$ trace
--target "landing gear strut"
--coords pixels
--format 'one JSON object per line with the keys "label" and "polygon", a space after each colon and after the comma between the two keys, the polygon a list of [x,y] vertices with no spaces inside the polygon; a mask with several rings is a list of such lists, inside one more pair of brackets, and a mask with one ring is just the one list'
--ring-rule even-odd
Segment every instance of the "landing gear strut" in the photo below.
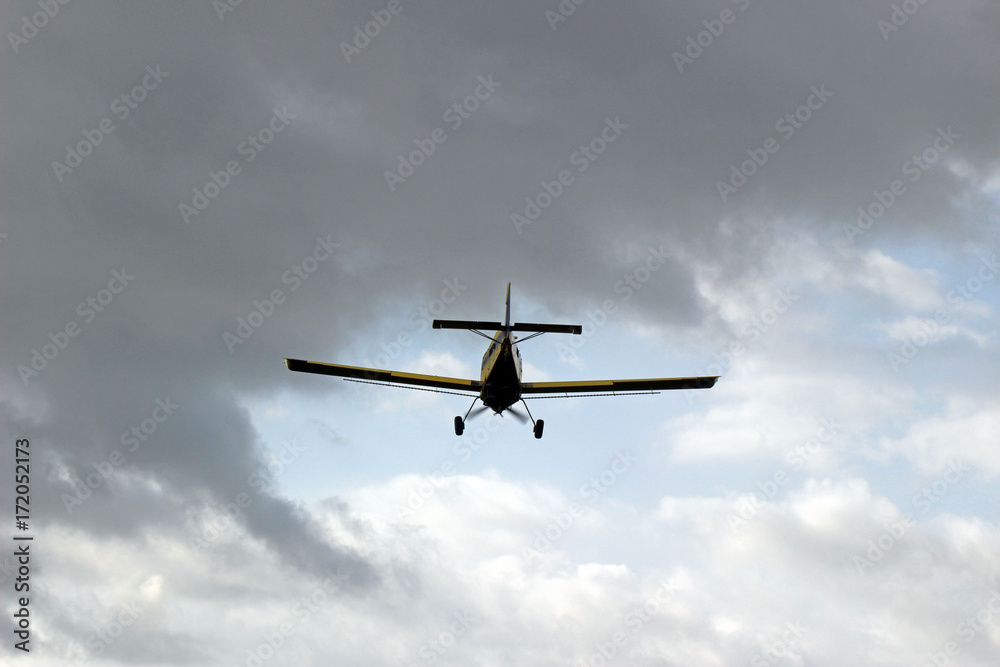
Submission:
{"label": "landing gear strut", "polygon": [[535,439],[541,439],[543,433],[544,421],[540,419],[536,421],[531,414],[526,402],[521,398],[522,405],[523,404],[528,415],[531,419],[533,423],[533,431]]}
{"label": "landing gear strut", "polygon": [[466,413],[464,417],[460,416],[455,417],[454,422],[455,434],[460,437],[464,431],[464,425],[465,419],[469,416],[479,397],[476,397],[473,402],[469,409]]}

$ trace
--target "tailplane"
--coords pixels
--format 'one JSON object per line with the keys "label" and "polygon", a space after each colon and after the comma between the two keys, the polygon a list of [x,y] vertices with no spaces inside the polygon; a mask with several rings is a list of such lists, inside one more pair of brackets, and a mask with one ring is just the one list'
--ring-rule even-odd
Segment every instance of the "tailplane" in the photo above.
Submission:
{"label": "tailplane", "polygon": [[510,296],[511,282],[507,286],[505,319],[503,323],[495,321],[447,320],[433,320],[432,329],[462,329],[475,331],[480,330],[501,330],[505,333],[512,331],[542,333],[563,333],[580,335],[582,331],[582,325],[573,325],[542,323],[517,323],[511,324],[510,315]]}

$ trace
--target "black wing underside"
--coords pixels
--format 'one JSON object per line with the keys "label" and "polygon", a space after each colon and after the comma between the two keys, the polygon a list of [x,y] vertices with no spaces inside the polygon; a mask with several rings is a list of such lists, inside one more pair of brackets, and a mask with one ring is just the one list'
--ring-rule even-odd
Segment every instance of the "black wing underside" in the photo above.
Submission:
{"label": "black wing underside", "polygon": [[577,381],[563,382],[532,382],[522,383],[521,391],[522,395],[543,394],[562,394],[600,392],[608,393],[712,388],[719,376],[704,376],[706,377],[662,378]]}

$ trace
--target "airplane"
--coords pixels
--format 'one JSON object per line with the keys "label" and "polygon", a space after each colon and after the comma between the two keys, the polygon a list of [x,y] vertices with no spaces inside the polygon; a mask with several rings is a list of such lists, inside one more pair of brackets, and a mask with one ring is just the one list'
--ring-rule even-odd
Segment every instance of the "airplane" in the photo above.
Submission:
{"label": "airplane", "polygon": [[[533,426],[534,438],[541,439],[545,420],[534,420],[524,399],[543,398],[569,398],[571,394],[598,396],[653,394],[666,390],[712,388],[719,376],[552,382],[522,382],[521,377],[521,357],[516,345],[546,333],[582,334],[582,326],[544,323],[510,323],[510,282],[507,287],[505,321],[433,320],[432,328],[469,330],[489,340],[490,344],[482,360],[480,380],[473,380],[326,363],[285,358],[286,367],[292,371],[337,376],[349,381],[392,386],[404,385],[403,388],[461,395],[477,394],[465,416],[456,416],[454,420],[455,434],[461,437],[467,420],[478,400],[483,404],[473,416],[487,409],[501,415],[507,411],[523,422],[527,419],[512,407],[519,402],[523,403]],[[531,332],[520,340],[513,332]],[[492,337],[480,330],[497,330]]]}

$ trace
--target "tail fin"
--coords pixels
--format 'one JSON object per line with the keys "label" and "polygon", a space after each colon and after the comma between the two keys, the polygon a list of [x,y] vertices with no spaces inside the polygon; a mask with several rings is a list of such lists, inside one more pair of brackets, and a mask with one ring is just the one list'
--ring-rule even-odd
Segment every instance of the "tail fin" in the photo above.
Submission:
{"label": "tail fin", "polygon": [[506,301],[506,313],[504,327],[505,332],[510,330],[510,292],[511,284],[509,281],[507,286]]}

